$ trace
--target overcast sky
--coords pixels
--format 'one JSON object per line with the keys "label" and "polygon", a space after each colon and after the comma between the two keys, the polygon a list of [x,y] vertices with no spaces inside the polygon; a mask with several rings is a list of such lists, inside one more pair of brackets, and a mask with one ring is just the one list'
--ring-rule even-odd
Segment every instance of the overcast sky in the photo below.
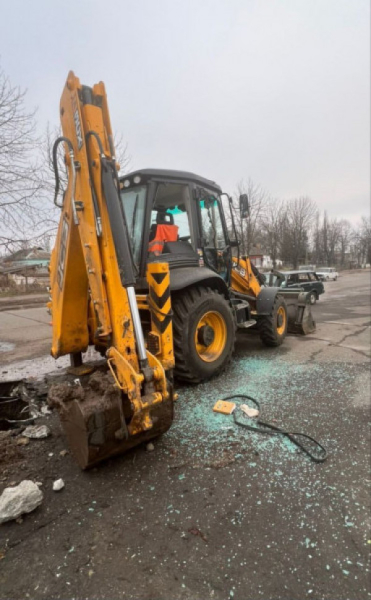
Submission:
{"label": "overcast sky", "polygon": [[217,181],[225,191],[233,192],[239,180],[250,177],[277,197],[288,198],[307,194],[332,216],[348,218],[355,223],[362,214],[369,214],[370,176],[370,78],[369,35],[370,12],[368,0],[78,0],[15,0],[3,1],[0,20],[1,64],[13,83],[28,88],[27,101],[30,107],[38,106],[38,127],[43,131],[48,123],[57,124],[59,100],[68,72],[71,68],[84,84],[91,85],[101,80],[106,83],[113,127],[125,137],[132,157],[132,168],[157,167],[189,170]]}

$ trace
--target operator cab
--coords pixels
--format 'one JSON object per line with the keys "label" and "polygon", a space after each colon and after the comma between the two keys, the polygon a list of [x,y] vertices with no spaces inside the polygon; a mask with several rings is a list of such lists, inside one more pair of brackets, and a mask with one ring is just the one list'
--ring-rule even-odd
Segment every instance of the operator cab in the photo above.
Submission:
{"label": "operator cab", "polygon": [[122,203],[126,218],[133,257],[138,273],[138,280],[144,281],[147,263],[151,261],[167,261],[171,269],[185,267],[209,267],[225,280],[228,286],[231,260],[230,243],[221,200],[222,190],[216,183],[188,172],[148,169],[128,174],[120,179],[120,191]]}

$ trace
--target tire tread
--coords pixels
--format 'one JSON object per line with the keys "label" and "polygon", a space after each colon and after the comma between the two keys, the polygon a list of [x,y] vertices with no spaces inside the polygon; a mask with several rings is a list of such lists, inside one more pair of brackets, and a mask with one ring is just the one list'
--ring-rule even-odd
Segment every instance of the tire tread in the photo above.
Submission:
{"label": "tire tread", "polygon": [[235,341],[235,325],[233,333],[233,342],[226,358],[223,362],[221,366],[210,375],[205,378],[201,377],[192,370],[188,357],[190,350],[184,343],[182,336],[187,315],[192,313],[194,308],[203,297],[208,298],[215,296],[222,297],[229,309],[228,301],[217,291],[208,287],[200,286],[195,286],[183,291],[172,298],[173,320],[173,334],[175,362],[174,374],[176,378],[188,383],[199,383],[221,374],[225,369],[230,361],[234,351]]}

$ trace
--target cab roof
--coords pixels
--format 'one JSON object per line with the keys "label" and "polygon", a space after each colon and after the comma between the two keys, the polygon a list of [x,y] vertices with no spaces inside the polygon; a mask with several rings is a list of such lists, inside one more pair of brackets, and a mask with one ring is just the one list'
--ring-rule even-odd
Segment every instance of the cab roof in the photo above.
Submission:
{"label": "cab roof", "polygon": [[204,187],[211,188],[219,193],[223,192],[219,185],[215,182],[190,172],[185,171],[161,169],[150,169],[143,169],[137,170],[120,177],[120,181],[124,181],[126,178],[132,180],[135,176],[139,176],[146,182],[149,180],[159,180],[186,181],[190,181]]}

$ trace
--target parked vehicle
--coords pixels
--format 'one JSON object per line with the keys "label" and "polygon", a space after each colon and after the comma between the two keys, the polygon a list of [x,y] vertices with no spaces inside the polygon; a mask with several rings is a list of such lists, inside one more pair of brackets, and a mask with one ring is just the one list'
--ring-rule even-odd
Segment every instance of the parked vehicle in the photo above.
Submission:
{"label": "parked vehicle", "polygon": [[316,271],[316,265],[299,265],[299,270],[302,271]]}
{"label": "parked vehicle", "polygon": [[280,272],[276,271],[266,275],[266,283],[271,287],[278,287],[286,289],[302,289],[307,292],[310,292],[310,303],[315,304],[320,295],[324,293],[324,286],[322,282],[314,271],[303,271],[300,270],[296,271],[292,271]]}
{"label": "parked vehicle", "polygon": [[323,281],[327,281],[331,280],[336,281],[338,277],[338,273],[335,268],[329,267],[322,267],[324,268],[319,268],[316,272],[317,276]]}

